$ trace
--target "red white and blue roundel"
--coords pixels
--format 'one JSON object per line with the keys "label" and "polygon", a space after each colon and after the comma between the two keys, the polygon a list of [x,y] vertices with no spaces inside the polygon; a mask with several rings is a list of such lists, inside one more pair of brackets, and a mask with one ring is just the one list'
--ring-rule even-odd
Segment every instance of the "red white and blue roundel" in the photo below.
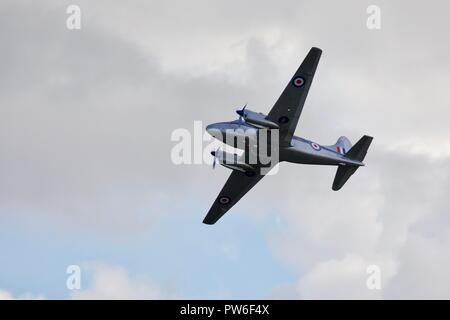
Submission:
{"label": "red white and blue roundel", "polygon": [[320,144],[319,146],[317,143],[312,142],[310,143],[312,148],[318,151],[321,150]]}
{"label": "red white and blue roundel", "polygon": [[336,149],[337,153],[339,153],[343,155],[345,154],[345,148],[344,148],[337,146]]}
{"label": "red white and blue roundel", "polygon": [[296,87],[302,87],[304,85],[305,81],[306,80],[302,77],[296,77],[292,80],[292,84]]}

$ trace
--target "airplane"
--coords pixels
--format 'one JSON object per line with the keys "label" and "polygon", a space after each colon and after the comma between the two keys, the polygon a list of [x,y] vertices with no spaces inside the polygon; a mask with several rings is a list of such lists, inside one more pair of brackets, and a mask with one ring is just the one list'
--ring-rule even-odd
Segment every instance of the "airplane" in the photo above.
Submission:
{"label": "airplane", "polygon": [[[313,47],[309,52],[270,111],[267,115],[246,109],[246,105],[241,109],[236,111],[239,116],[239,120],[211,124],[206,127],[206,131],[215,138],[235,148],[244,149],[244,153],[239,157],[235,154],[231,154],[218,150],[210,152],[214,156],[213,168],[217,162],[226,167],[233,170],[203,221],[206,224],[214,224],[252,188],[265,176],[262,171],[263,165],[259,162],[248,164],[249,144],[257,140],[257,134],[263,130],[270,132],[278,129],[278,150],[279,154],[277,163],[270,163],[271,168],[282,161],[294,163],[337,166],[337,171],[332,186],[332,190],[338,191],[359,167],[366,165],[362,162],[374,137],[364,135],[354,146],[345,136],[341,136],[334,145],[324,146],[312,141],[294,135],[295,130],[322,53],[321,49]],[[246,141],[247,145],[238,147],[236,143],[237,139]]]}

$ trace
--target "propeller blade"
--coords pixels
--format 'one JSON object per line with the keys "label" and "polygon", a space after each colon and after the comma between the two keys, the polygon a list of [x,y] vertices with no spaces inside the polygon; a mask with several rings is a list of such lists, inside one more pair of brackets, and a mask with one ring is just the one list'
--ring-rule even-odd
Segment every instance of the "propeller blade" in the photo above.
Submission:
{"label": "propeller blade", "polygon": [[218,152],[220,149],[220,147],[218,147],[215,151],[211,151],[211,155],[213,155],[214,159],[213,157],[213,161],[212,168],[215,169],[216,164],[217,160],[217,156]]}
{"label": "propeller blade", "polygon": [[236,110],[236,113],[241,117],[243,117],[245,115],[245,111],[247,104],[247,102],[243,107],[242,109],[238,110]]}

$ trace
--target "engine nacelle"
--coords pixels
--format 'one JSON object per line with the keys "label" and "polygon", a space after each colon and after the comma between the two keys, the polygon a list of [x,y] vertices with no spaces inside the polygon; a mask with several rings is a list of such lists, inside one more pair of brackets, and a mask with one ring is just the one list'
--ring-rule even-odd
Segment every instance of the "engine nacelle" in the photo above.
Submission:
{"label": "engine nacelle", "polygon": [[254,168],[250,165],[241,160],[239,155],[235,154],[228,153],[224,151],[212,151],[211,154],[217,159],[218,163],[227,168],[244,172],[253,172]]}
{"label": "engine nacelle", "polygon": [[266,115],[249,110],[240,110],[236,111],[246,122],[259,127],[271,129],[279,129],[279,125],[274,122],[271,121],[266,119]]}

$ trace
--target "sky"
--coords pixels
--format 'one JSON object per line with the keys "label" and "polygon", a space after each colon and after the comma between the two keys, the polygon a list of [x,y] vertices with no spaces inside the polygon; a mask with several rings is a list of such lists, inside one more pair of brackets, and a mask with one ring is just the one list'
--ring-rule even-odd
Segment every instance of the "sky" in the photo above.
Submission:
{"label": "sky", "polygon": [[[114,3],[105,0],[55,1],[4,0],[0,5],[0,299],[433,299],[450,299],[450,218],[448,194],[450,187],[450,133],[448,127],[450,96],[450,48],[448,41],[450,3],[446,1],[277,1],[131,1]],[[213,146],[194,133],[195,120],[206,124],[236,119],[235,110],[247,102],[249,110],[268,112],[311,47],[319,47],[324,51],[295,134],[327,146],[345,134],[354,144],[364,133],[374,137],[365,164],[338,193],[330,190],[336,168],[282,163],[276,175],[266,177],[213,227],[201,223],[230,172],[224,166],[211,170],[211,159],[200,164],[175,164],[170,155],[176,144],[171,138],[174,131],[185,128],[207,153]],[[81,8],[81,29],[68,30],[66,7],[74,4]],[[81,267],[81,287],[74,290],[67,288],[67,267],[73,265]],[[380,30],[367,28],[368,6],[375,5],[380,9]],[[373,289],[367,287],[368,267],[379,267],[381,288]]]}

